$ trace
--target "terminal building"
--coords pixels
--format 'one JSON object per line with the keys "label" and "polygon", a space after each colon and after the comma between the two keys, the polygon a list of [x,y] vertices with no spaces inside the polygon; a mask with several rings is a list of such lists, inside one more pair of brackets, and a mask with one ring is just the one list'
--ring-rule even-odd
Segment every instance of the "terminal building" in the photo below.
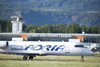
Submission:
{"label": "terminal building", "polygon": [[22,22],[23,19],[21,15],[17,16],[11,16],[12,22],[11,20],[12,26],[12,33],[0,33],[0,41],[12,41],[12,38],[23,38],[24,41],[58,41],[62,42],[60,41],[65,42],[79,42],[83,44],[85,46],[91,50],[98,51],[99,51],[100,45],[100,34],[85,34],[85,32],[82,32],[82,34],[76,34],[62,33],[22,33],[22,28],[23,20]]}

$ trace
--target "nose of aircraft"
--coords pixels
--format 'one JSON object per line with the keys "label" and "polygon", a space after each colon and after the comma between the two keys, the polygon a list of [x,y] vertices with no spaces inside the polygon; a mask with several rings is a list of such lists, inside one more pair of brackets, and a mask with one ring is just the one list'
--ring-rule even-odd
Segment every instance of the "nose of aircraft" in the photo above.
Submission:
{"label": "nose of aircraft", "polygon": [[88,53],[88,54],[92,55],[90,54],[93,54],[93,52],[89,50]]}
{"label": "nose of aircraft", "polygon": [[83,54],[88,55],[92,55],[94,53],[92,51],[86,48],[83,50]]}
{"label": "nose of aircraft", "polygon": [[92,55],[93,53],[91,50],[87,49],[86,52],[87,55]]}

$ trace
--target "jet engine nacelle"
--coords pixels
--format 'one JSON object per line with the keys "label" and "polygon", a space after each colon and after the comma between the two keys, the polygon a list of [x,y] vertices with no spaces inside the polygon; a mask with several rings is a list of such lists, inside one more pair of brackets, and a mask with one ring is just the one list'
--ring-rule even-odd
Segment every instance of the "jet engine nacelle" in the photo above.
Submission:
{"label": "jet engine nacelle", "polygon": [[0,48],[4,48],[8,47],[8,42],[6,41],[0,41]]}

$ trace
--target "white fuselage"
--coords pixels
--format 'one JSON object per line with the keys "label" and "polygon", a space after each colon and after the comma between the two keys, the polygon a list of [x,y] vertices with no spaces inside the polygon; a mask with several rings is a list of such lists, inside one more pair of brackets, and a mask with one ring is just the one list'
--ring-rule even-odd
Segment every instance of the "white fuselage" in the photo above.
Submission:
{"label": "white fuselage", "polygon": [[31,41],[8,41],[8,44],[6,48],[0,48],[0,53],[9,53],[14,54],[29,55],[63,55],[78,56],[83,56],[92,54],[93,52],[86,48],[81,45],[82,44],[77,43],[63,42],[45,42]]}

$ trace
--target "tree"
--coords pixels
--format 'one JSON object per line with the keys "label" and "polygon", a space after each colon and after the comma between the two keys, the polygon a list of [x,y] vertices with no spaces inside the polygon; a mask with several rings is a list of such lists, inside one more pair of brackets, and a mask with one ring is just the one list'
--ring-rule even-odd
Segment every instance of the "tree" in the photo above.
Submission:
{"label": "tree", "polygon": [[6,28],[6,32],[11,32],[12,31],[12,27],[11,20],[8,20],[7,23]]}
{"label": "tree", "polygon": [[0,21],[1,28],[1,32],[6,32],[7,23],[7,19],[3,20],[2,18]]}
{"label": "tree", "polygon": [[36,27],[36,33],[41,33],[41,25],[37,24]]}
{"label": "tree", "polygon": [[26,26],[28,32],[31,33],[32,33],[32,31],[30,31],[35,29],[35,25],[31,24],[30,24]]}
{"label": "tree", "polygon": [[74,24],[71,24],[69,31],[69,33],[80,33],[81,30],[79,25],[76,23],[72,23]]}
{"label": "tree", "polygon": [[48,29],[48,33],[52,33],[53,32],[52,25],[53,24],[49,24]]}
{"label": "tree", "polygon": [[47,33],[48,31],[48,24],[43,24],[45,25],[41,25],[41,32],[43,33]]}
{"label": "tree", "polygon": [[59,33],[65,33],[65,28],[66,26],[61,23],[60,25],[59,23]]}
{"label": "tree", "polygon": [[69,31],[71,27],[71,25],[67,25],[65,28],[65,33],[69,33]]}
{"label": "tree", "polygon": [[28,32],[30,33],[36,33],[36,29],[33,29]]}
{"label": "tree", "polygon": [[27,28],[26,29],[26,24],[23,24],[23,30],[22,28],[23,32],[26,32]]}
{"label": "tree", "polygon": [[100,25],[99,25],[97,33],[100,34]]}
{"label": "tree", "polygon": [[92,27],[92,33],[95,34],[96,34],[98,29],[96,25]]}

